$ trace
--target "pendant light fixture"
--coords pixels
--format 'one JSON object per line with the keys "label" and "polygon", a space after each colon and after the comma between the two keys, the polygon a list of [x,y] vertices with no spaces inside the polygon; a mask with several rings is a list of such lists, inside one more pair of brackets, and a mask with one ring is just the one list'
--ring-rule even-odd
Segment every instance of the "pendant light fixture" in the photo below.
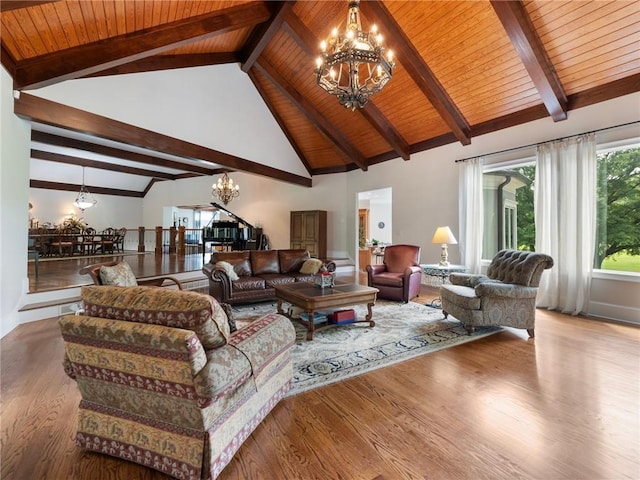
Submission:
{"label": "pendant light fixture", "polygon": [[85,171],[85,167],[82,167],[82,184],[79,192],[73,204],[74,207],[78,208],[82,213],[86,209],[94,206],[97,202],[88,190],[85,185],[85,179],[84,175]]}

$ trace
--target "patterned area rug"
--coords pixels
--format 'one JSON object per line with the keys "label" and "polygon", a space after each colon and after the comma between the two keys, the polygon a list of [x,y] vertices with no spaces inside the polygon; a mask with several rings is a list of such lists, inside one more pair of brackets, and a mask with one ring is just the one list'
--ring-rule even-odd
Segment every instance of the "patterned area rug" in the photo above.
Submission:
{"label": "patterned area rug", "polygon": [[[407,304],[378,300],[373,309],[374,328],[365,323],[338,326],[315,333],[313,341],[306,342],[306,328],[294,321],[297,337],[292,353],[294,368],[294,384],[289,396],[339,381],[418,356],[481,338],[502,331],[500,327],[476,327],[474,334],[468,335],[459,321],[450,319],[445,320],[441,310],[411,302]],[[276,309],[276,302],[249,306],[234,307],[234,314],[238,327]],[[354,306],[358,319],[366,317],[366,306]]]}

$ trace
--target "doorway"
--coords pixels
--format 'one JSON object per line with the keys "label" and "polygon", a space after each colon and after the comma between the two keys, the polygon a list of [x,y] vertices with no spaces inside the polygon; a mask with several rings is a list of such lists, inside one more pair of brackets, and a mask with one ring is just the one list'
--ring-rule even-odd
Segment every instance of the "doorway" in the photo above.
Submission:
{"label": "doorway", "polygon": [[357,204],[358,216],[358,229],[356,241],[356,246],[358,262],[357,269],[364,272],[367,265],[376,263],[381,258],[379,254],[376,258],[376,253],[381,252],[386,245],[390,245],[393,241],[392,234],[392,187],[374,190],[359,192]]}

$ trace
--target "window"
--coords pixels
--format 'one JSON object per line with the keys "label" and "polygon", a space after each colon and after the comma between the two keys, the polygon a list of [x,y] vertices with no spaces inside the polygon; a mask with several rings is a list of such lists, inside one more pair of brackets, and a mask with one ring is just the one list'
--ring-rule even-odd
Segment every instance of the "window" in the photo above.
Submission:
{"label": "window", "polygon": [[596,249],[594,263],[594,268],[599,269],[632,272],[640,272],[640,143],[618,147],[598,149],[597,221],[596,234]]}
{"label": "window", "polygon": [[[640,142],[627,140],[624,145],[603,146],[598,149],[598,166],[596,248],[594,263],[595,269],[640,273]],[[508,166],[487,165],[484,174],[484,208],[485,212],[483,248],[483,259],[491,259],[499,249],[512,248],[528,251],[535,251],[534,185],[535,175],[535,161],[524,159],[519,162],[510,162]]]}
{"label": "window", "polygon": [[533,185],[535,177],[535,164],[528,160],[523,160],[517,164],[512,164],[506,169],[487,168],[483,175],[484,224],[483,259],[491,259],[500,249],[516,249],[528,251],[534,251],[535,239]]}

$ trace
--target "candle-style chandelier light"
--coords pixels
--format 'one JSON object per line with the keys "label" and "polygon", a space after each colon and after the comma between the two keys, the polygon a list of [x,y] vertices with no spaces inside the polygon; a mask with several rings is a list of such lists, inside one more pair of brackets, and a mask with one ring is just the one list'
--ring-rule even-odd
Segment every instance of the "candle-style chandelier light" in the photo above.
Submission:
{"label": "candle-style chandelier light", "polygon": [[228,174],[225,172],[222,177],[218,178],[218,181],[212,185],[212,197],[215,199],[219,199],[225,206],[234,198],[239,196],[239,184],[234,184],[233,180],[229,178]]}
{"label": "candle-style chandelier light", "polygon": [[382,41],[382,35],[378,32],[375,23],[368,32],[362,32],[359,10],[359,0],[348,0],[347,24],[345,34],[339,34],[337,28],[333,30],[332,35],[320,45],[322,51],[321,56],[317,58],[315,72],[318,85],[330,94],[336,96],[341,104],[353,111],[358,107],[363,108],[371,96],[381,91],[391,78],[395,64],[392,59],[393,55],[390,49],[384,56],[385,50]]}

